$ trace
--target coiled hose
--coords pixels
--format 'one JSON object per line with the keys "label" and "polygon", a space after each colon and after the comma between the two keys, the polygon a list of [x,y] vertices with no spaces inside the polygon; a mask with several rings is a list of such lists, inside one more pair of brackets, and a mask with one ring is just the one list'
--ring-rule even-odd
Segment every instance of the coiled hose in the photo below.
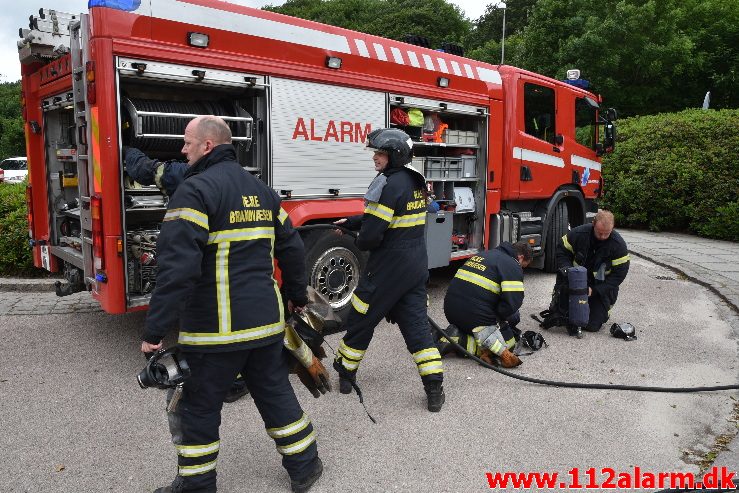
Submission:
{"label": "coiled hose", "polygon": [[[575,388],[609,390],[617,390],[666,393],[683,393],[708,392],[730,390],[739,390],[739,384],[715,386],[687,387],[663,387],[607,384],[564,382],[540,379],[519,375],[491,365],[479,358],[451,339],[446,333],[430,316],[429,323],[432,328],[440,336],[444,338],[457,350],[486,368],[490,369],[506,376],[519,380],[542,385],[569,388]],[[337,229],[348,235],[356,237],[356,232],[337,224],[316,224],[296,227],[297,230],[302,231],[321,229]]]}

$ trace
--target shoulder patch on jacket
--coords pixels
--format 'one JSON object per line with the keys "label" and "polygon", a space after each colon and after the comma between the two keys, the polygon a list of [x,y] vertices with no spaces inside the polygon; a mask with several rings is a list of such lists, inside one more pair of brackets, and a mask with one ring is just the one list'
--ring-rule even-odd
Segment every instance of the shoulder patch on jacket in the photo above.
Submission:
{"label": "shoulder patch on jacket", "polygon": [[364,196],[365,200],[372,202],[379,202],[383,189],[387,183],[387,178],[384,174],[380,173],[373,180],[369,186],[367,191]]}

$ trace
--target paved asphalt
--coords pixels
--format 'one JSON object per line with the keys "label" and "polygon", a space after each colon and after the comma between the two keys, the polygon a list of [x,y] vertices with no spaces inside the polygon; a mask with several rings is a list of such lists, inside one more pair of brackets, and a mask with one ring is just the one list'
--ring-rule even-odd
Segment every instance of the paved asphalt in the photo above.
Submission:
{"label": "paved asphalt", "polygon": [[[736,422],[731,420],[739,395],[736,391],[693,394],[645,393],[554,388],[519,382],[458,358],[445,359],[446,404],[439,414],[427,413],[421,383],[396,327],[381,323],[360,369],[359,380],[369,409],[379,423],[370,423],[355,396],[332,394],[314,400],[295,378],[296,393],[319,433],[319,451],[325,465],[324,475],[311,492],[433,491],[438,492],[489,491],[485,472],[559,472],[561,482],[574,467],[580,468],[580,483],[586,483],[585,469],[595,466],[597,482],[607,479],[599,468],[610,467],[616,471],[698,472],[697,461],[714,446],[717,436],[736,434]],[[137,348],[144,313],[114,316],[98,311],[84,293],[57,300],[52,293],[1,292],[0,297],[0,419],[3,435],[0,451],[0,492],[145,492],[169,483],[175,474],[175,456],[166,425],[163,391],[139,389],[134,377],[145,363]],[[525,358],[517,373],[556,380],[679,387],[738,383],[739,315],[715,292],[669,269],[635,257],[611,320],[632,322],[638,329],[638,341],[615,340],[605,331],[575,341],[559,328],[544,333],[550,347]],[[224,407],[219,464],[219,492],[288,492],[288,478],[250,398]],[[531,270],[526,272],[525,328],[536,328],[529,315],[547,307],[554,276]],[[432,273],[430,316],[443,324],[442,299],[453,269],[441,269]],[[737,456],[730,451],[720,454],[717,463],[738,470]],[[338,347],[339,334],[327,337],[332,347]]]}

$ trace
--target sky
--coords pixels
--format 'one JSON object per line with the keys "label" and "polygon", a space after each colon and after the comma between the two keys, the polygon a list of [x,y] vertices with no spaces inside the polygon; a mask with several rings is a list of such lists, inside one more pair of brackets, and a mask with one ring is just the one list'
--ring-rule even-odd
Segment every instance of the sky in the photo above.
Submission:
{"label": "sky", "polygon": [[[87,0],[27,0],[22,2],[12,1],[5,1],[0,16],[0,82],[11,82],[20,79],[20,65],[18,58],[16,43],[18,39],[18,28],[28,28],[28,17],[33,14],[38,14],[39,8],[52,8],[61,12],[74,13],[79,13],[87,11]],[[482,0],[454,0],[450,2],[458,5],[472,21],[483,14],[488,3],[495,3]],[[234,3],[238,3],[254,7],[261,7],[265,5],[279,5],[285,2],[278,0],[267,1],[251,0],[228,0]]]}

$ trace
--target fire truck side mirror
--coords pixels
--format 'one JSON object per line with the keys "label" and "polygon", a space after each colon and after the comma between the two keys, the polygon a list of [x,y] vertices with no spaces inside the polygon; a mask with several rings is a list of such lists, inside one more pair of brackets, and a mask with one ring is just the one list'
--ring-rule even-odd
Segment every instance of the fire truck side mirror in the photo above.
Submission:
{"label": "fire truck side mirror", "polygon": [[613,122],[613,121],[617,120],[617,111],[613,108],[609,108],[606,112],[606,117],[609,121]]}
{"label": "fire truck side mirror", "polygon": [[604,141],[602,145],[605,153],[613,152],[615,148],[616,134],[616,129],[615,124],[610,121],[605,124],[604,131]]}

